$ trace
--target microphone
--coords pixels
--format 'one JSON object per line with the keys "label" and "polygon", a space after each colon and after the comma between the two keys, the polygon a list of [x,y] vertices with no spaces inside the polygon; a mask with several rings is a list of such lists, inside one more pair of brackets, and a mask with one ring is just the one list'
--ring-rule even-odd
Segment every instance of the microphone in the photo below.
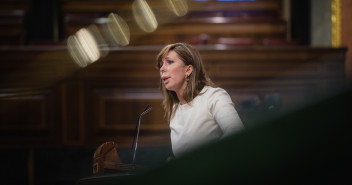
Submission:
{"label": "microphone", "polygon": [[136,135],[135,135],[132,143],[131,152],[131,164],[134,164],[135,163],[135,159],[137,147],[139,135],[139,133],[141,121],[142,116],[146,114],[152,110],[152,108],[149,104],[145,109],[140,115],[138,119],[138,121],[136,127]]}

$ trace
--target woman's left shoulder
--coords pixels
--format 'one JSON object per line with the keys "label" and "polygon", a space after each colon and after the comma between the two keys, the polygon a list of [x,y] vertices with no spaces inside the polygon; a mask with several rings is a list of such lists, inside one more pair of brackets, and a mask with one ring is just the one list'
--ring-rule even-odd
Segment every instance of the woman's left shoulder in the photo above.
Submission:
{"label": "woman's left shoulder", "polygon": [[211,99],[215,99],[213,98],[217,99],[221,97],[229,98],[230,97],[226,90],[222,88],[218,87],[216,87],[206,86],[203,90],[205,91],[203,92],[205,96],[206,96],[208,100]]}
{"label": "woman's left shoulder", "polygon": [[221,87],[217,87],[205,86],[202,91],[205,91],[203,92],[210,95],[220,93],[225,93],[227,94],[226,90],[225,90],[222,88]]}
{"label": "woman's left shoulder", "polygon": [[233,106],[233,104],[232,100],[230,96],[226,91],[225,89],[218,87],[211,87],[209,86],[205,89],[203,101],[207,104],[207,106],[211,113],[216,109],[230,105]]}

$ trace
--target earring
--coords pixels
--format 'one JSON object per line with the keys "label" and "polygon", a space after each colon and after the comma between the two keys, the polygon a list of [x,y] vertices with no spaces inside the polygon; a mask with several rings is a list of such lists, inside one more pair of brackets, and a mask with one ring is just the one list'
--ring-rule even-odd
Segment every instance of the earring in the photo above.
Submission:
{"label": "earring", "polygon": [[187,83],[189,81],[189,77],[186,73],[185,78]]}

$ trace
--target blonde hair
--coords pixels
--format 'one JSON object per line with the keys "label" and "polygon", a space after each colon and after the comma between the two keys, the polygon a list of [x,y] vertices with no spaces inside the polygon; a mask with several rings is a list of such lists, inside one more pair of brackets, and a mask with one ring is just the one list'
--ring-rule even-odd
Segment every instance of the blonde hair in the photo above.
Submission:
{"label": "blonde hair", "polygon": [[[186,89],[184,90],[183,97],[186,102],[191,102],[200,92],[204,86],[214,86],[213,82],[210,79],[207,74],[202,61],[199,53],[197,49],[190,45],[185,43],[174,43],[176,44],[171,44],[164,47],[159,53],[156,58],[157,62],[157,67],[160,71],[162,61],[170,51],[176,52],[179,58],[183,61],[185,65],[193,65],[193,72],[189,75],[189,79],[187,83]],[[164,97],[162,104],[165,111],[165,116],[169,122],[174,115],[174,113],[177,108],[179,101],[175,92],[166,89],[162,80],[160,78],[159,86],[160,90]]]}

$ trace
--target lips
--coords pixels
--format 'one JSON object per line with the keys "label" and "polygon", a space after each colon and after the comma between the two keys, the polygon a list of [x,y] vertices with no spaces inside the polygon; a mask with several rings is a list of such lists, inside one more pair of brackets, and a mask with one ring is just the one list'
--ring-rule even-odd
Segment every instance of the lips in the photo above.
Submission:
{"label": "lips", "polygon": [[164,84],[168,82],[168,78],[169,79],[171,78],[168,76],[164,76],[161,78],[164,83]]}

